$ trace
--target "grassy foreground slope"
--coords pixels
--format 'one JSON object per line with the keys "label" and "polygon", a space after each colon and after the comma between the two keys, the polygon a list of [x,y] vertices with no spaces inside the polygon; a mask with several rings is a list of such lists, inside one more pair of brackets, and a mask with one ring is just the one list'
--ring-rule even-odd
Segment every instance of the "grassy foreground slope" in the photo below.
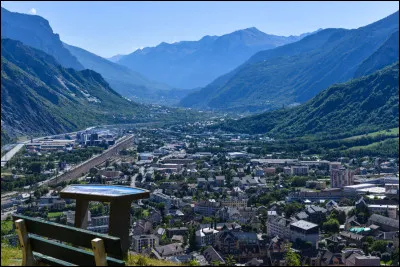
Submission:
{"label": "grassy foreground slope", "polygon": [[[17,247],[13,247],[3,243],[1,245],[1,266],[22,266],[22,253],[21,249]],[[153,259],[140,255],[131,255],[126,262],[126,266],[184,266],[179,264],[171,262],[160,260]]]}

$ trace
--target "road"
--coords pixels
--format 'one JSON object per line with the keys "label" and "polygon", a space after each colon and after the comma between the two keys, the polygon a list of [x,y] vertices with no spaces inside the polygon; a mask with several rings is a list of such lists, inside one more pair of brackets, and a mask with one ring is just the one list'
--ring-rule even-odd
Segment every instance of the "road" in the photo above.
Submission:
{"label": "road", "polygon": [[1,159],[1,167],[4,167],[9,160],[24,146],[24,143],[19,143],[4,155]]}
{"label": "road", "polygon": [[17,209],[16,209],[2,213],[1,214],[1,218],[2,222],[4,219],[5,221],[8,215],[13,215],[11,214],[16,213]]}
{"label": "road", "polygon": [[144,167],[140,167],[139,171],[142,175],[142,179],[141,183],[144,183],[146,179],[145,176],[145,171],[144,173],[145,169]]}
{"label": "road", "polygon": [[139,174],[134,174],[136,175],[132,176],[131,182],[130,186],[133,187],[135,187],[136,179],[136,178],[138,175]]}

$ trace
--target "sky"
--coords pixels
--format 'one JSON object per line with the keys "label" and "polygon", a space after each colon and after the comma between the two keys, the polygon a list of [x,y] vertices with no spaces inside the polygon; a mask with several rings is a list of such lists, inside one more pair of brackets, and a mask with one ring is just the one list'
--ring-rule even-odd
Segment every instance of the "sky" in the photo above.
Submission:
{"label": "sky", "polygon": [[383,18],[399,10],[399,5],[397,1],[333,2],[251,2],[247,1],[223,2],[212,1],[206,2],[165,2],[149,1],[145,2],[101,1],[96,2],[76,1],[72,2],[64,1],[1,1],[1,6],[11,11],[15,12],[38,15],[48,20],[54,32],[60,35],[61,40],[71,45],[77,46],[106,58],[119,54],[129,54],[140,48],[157,45],[163,42],[171,43],[181,41],[199,40],[206,35],[222,35],[241,29],[255,27],[266,33],[285,36],[294,35],[315,31],[320,28],[342,28],[351,29],[361,27]]}

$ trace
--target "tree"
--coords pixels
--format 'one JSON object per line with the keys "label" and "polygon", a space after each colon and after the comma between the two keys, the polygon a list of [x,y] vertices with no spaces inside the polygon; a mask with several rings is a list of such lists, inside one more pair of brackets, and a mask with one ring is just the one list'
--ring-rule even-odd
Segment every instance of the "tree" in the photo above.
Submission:
{"label": "tree", "polygon": [[196,235],[195,230],[194,228],[190,228],[189,233],[189,247],[190,251],[195,251],[197,246],[196,241]]}
{"label": "tree", "polygon": [[367,255],[369,254],[369,243],[367,242],[363,242],[362,244],[362,248],[366,256]]}
{"label": "tree", "polygon": [[300,260],[300,256],[291,249],[291,243],[290,243],[286,245],[286,253],[284,258],[286,262],[287,266],[300,266],[301,264]]}
{"label": "tree", "polygon": [[385,264],[386,267],[386,263],[390,261],[391,259],[391,255],[389,253],[385,252],[386,253],[382,253],[381,258],[381,259]]}
{"label": "tree", "polygon": [[299,211],[303,209],[303,207],[300,203],[296,202],[294,202],[286,205],[284,209],[286,219],[287,218],[289,218],[294,214]]}
{"label": "tree", "polygon": [[392,265],[396,266],[397,265],[398,267],[399,263],[399,248],[398,248],[394,251],[393,251],[391,256],[392,260]]}
{"label": "tree", "polygon": [[318,248],[321,249],[326,247],[326,242],[324,241],[319,241],[318,244]]}
{"label": "tree", "polygon": [[46,165],[46,169],[54,169],[55,167],[55,166],[54,162],[50,162],[52,161],[48,162],[47,167]]}
{"label": "tree", "polygon": [[39,174],[41,172],[42,168],[42,163],[38,162],[32,162],[28,167],[28,171],[32,172],[30,173]]}
{"label": "tree", "polygon": [[378,252],[382,253],[386,252],[387,242],[383,240],[378,240],[374,241],[371,247],[371,251],[380,251]]}
{"label": "tree", "polygon": [[136,265],[139,266],[147,266],[149,265],[148,260],[147,258],[141,255],[140,255],[136,261]]}
{"label": "tree", "polygon": [[343,211],[339,211],[335,209],[333,209],[330,215],[330,218],[336,219],[338,220],[340,224],[344,224],[346,219],[346,213]]}
{"label": "tree", "polygon": [[236,262],[233,256],[232,255],[228,255],[225,259],[227,267],[228,266],[233,266],[237,263]]}
{"label": "tree", "polygon": [[330,233],[338,233],[340,228],[340,225],[337,219],[332,219],[332,218],[328,220],[329,221],[323,223],[323,226],[324,230]]}
{"label": "tree", "polygon": [[189,266],[200,266],[200,265],[196,259],[194,259],[188,262],[189,264]]}
{"label": "tree", "polygon": [[220,264],[221,263],[217,260],[213,260],[211,263],[212,266],[219,266]]}
{"label": "tree", "polygon": [[329,243],[327,247],[330,252],[335,252],[335,247],[334,243],[330,243],[330,245]]}

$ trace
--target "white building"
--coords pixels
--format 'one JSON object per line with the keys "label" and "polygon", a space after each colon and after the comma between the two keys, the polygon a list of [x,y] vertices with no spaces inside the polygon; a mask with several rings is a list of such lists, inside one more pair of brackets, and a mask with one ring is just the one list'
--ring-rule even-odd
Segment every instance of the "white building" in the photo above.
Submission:
{"label": "white building", "polygon": [[199,230],[196,231],[196,244],[201,247],[209,245],[214,245],[215,240],[217,235],[219,232],[219,231],[213,228],[207,227],[209,228],[203,228]]}
{"label": "white building", "polygon": [[269,217],[267,221],[267,235],[271,237],[279,236],[281,238],[286,239],[290,239],[290,225],[291,221],[283,217],[279,216],[275,216],[273,217]]}
{"label": "white building", "polygon": [[136,252],[140,253],[144,250],[148,248],[153,248],[159,245],[159,239],[157,236],[153,235],[135,235],[137,236],[132,236],[132,250]]}
{"label": "white building", "polygon": [[316,224],[304,220],[300,220],[298,221],[290,224],[291,241],[293,241],[294,242],[298,237],[300,240],[312,242],[313,246],[313,247],[317,247],[317,243],[319,238],[319,226]]}

